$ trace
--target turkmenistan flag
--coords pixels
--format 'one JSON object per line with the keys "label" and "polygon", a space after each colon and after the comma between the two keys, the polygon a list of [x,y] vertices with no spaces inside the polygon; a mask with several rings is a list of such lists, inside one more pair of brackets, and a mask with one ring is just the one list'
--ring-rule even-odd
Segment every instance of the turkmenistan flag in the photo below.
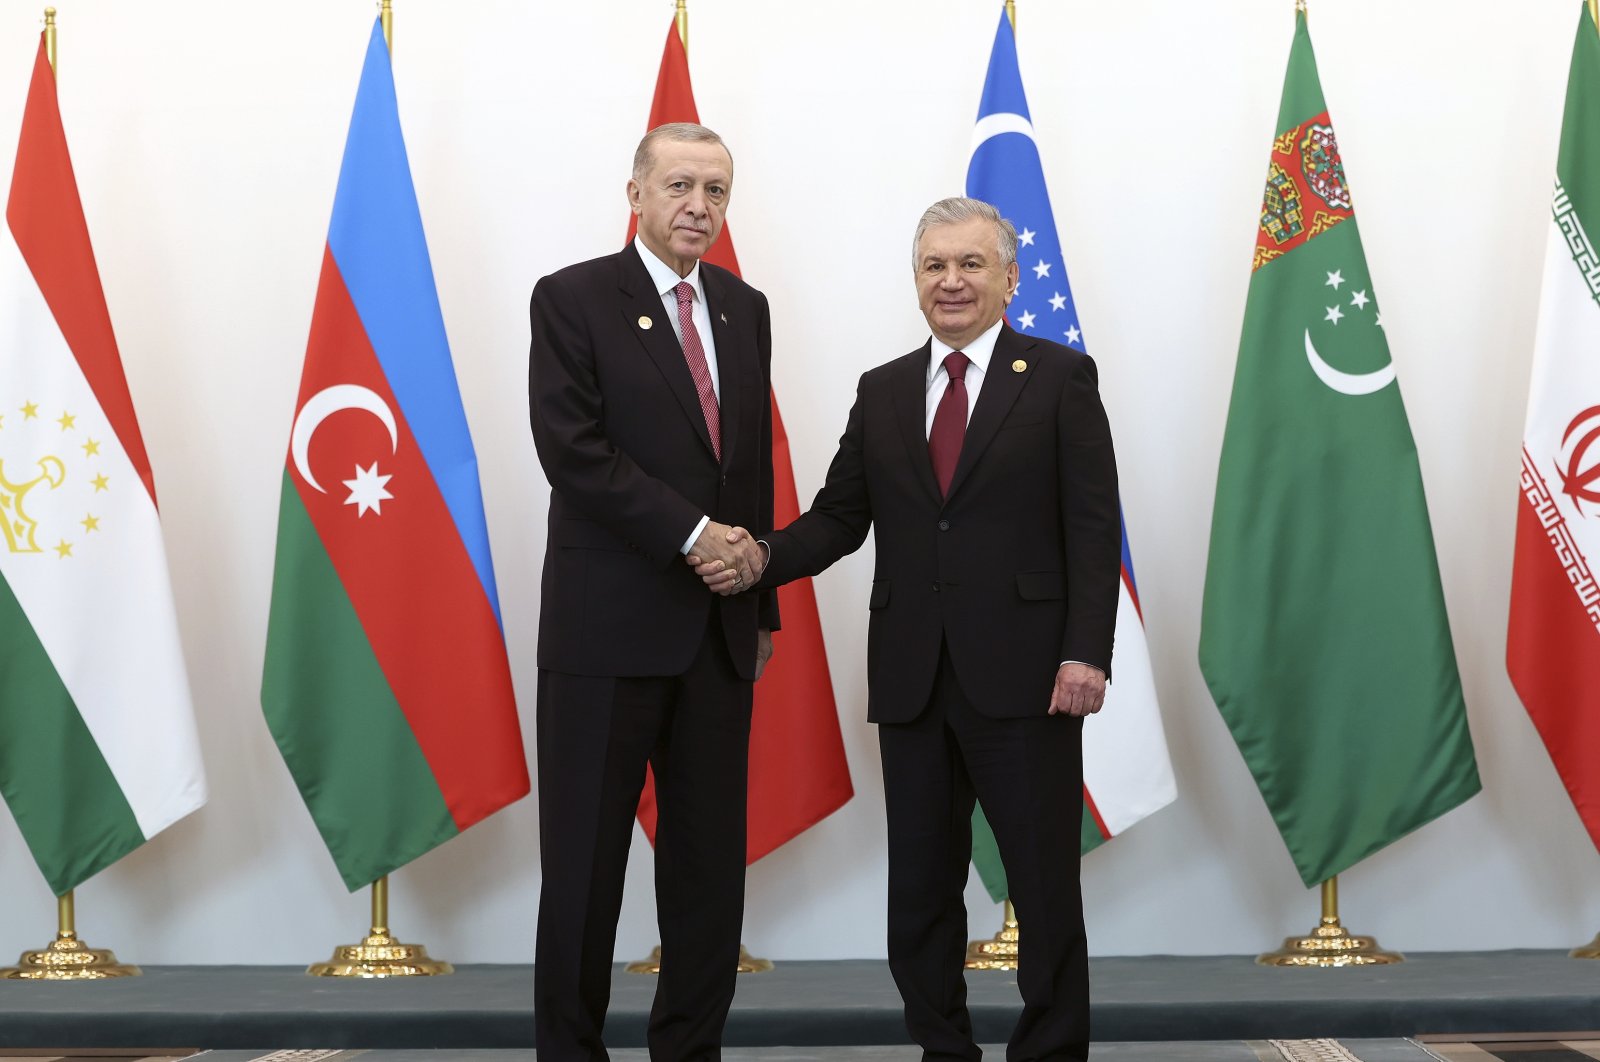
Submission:
{"label": "turkmenistan flag", "polygon": [[1600,847],[1600,590],[1594,567],[1600,563],[1600,448],[1600,256],[1593,241],[1600,232],[1600,39],[1588,5],[1583,6],[1573,54],[1549,222],[1542,298],[1524,437],[1506,658],[1511,679],[1541,736],[1592,840]]}
{"label": "turkmenistan flag", "polygon": [[502,631],[472,440],[461,403],[399,122],[392,72],[380,24],[373,23],[331,218],[284,478],[262,698],[269,725],[346,884],[354,889],[394,870],[528,792],[529,782]]}
{"label": "turkmenistan flag", "polygon": [[1325,880],[1474,795],[1480,788],[1415,450],[1366,262],[1338,144],[1323,98],[1304,12],[1300,12],[1291,53],[1269,169],[1217,487],[1204,594],[1199,658],[1205,678],[1307,886]]}
{"label": "turkmenistan flag", "polygon": [[206,790],[177,630],[151,471],[126,383],[76,186],[57,102],[55,80],[41,39],[25,110],[0,246],[0,788],[42,872],[56,894],[65,893],[205,802]]}

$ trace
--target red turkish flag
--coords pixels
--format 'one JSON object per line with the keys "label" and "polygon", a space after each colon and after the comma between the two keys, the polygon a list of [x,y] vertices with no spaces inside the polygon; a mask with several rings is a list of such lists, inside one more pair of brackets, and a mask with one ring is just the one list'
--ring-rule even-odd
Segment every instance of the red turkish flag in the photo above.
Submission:
{"label": "red turkish flag", "polygon": [[[747,863],[753,863],[838,809],[853,795],[815,598],[810,578],[783,585],[778,592],[782,629],[773,635],[774,653],[755,688],[749,756]],[[647,130],[671,122],[699,122],[683,44],[674,25],[669,28]],[[782,527],[800,515],[785,428],[774,396],[772,400],[775,526]],[[740,274],[728,227],[702,260]],[[653,845],[657,810],[652,779],[648,777],[637,815]],[[636,234],[636,218],[630,216],[628,238]]]}

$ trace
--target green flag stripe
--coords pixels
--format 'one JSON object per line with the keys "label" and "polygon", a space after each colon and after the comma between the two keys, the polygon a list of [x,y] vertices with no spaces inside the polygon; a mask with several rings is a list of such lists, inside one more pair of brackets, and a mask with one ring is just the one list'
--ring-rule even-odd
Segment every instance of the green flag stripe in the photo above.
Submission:
{"label": "green flag stripe", "polygon": [[[999,903],[1009,897],[1009,887],[995,837],[980,806],[975,806],[972,818],[972,861],[991,899]],[[1090,810],[1086,805],[1081,821],[1080,854],[1086,854],[1103,844],[1106,839],[1102,836]]]}
{"label": "green flag stripe", "polygon": [[284,478],[262,697],[266,720],[346,885],[353,891],[413,860],[458,833],[436,781],[376,659],[349,598],[286,471]]}
{"label": "green flag stripe", "polygon": [[57,895],[67,892],[145,841],[130,806],[10,586],[0,579],[0,651],[0,672],[6,676],[5,696],[0,698],[0,788],[44,877]]}
{"label": "green flag stripe", "polygon": [[1600,38],[1584,4],[1569,76],[1557,167],[1557,176],[1592,239],[1600,239]]}

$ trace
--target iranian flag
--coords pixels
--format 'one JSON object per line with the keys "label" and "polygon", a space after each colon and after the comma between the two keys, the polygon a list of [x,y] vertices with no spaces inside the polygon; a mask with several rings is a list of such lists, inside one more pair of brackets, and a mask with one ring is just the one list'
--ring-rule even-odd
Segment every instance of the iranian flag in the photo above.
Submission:
{"label": "iranian flag", "polygon": [[529,779],[509,672],[474,452],[457,386],[400,126],[391,67],[380,23],[373,23],[329,228],[283,481],[262,699],[268,723],[344,881],[353,890],[411,861],[529,791]]}
{"label": "iranian flag", "polygon": [[62,895],[206,802],[206,791],[176,622],[152,477],[105,302],[58,110],[55,79],[41,39],[25,109],[0,251],[0,571],[0,790],[52,891]]}
{"label": "iranian flag", "polygon": [[1262,793],[1304,883],[1316,885],[1463,802],[1480,788],[1416,454],[1350,196],[1350,190],[1302,11],[1296,27],[1271,155],[1217,484],[1203,601],[1199,659],[1207,684]]}
{"label": "iranian flag", "polygon": [[1522,455],[1507,651],[1510,678],[1538,730],[1592,840],[1600,847],[1600,590],[1593,566],[1600,558],[1600,289],[1600,259],[1591,234],[1600,231],[1600,39],[1588,4],[1583,6],[1572,58],[1551,208],[1540,311]]}
{"label": "iranian flag", "polygon": [[[847,802],[853,794],[812,581],[808,578],[793,581],[777,590],[783,627],[773,633],[774,653],[755,688],[748,758],[747,863],[753,863],[817,823]],[[684,46],[675,25],[669,28],[647,129],[674,122],[699,123]],[[771,399],[773,427],[774,524],[780,528],[796,519],[800,512],[785,429],[774,394]],[[703,260],[741,274],[727,226]],[[642,828],[653,844],[657,816],[652,777],[647,776],[638,813]],[[635,237],[637,219],[630,215],[628,237]]]}

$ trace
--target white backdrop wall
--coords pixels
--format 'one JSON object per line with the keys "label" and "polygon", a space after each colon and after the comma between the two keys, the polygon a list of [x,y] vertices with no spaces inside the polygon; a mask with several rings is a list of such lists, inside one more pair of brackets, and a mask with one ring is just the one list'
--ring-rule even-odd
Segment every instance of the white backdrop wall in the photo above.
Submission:
{"label": "white backdrop wall", "polygon": [[[281,470],[340,155],[374,5],[356,0],[280,0],[257,5],[61,0],[61,105],[104,284],[156,475],[212,797],[208,806],[80,889],[80,928],[142,963],[307,962],[365,928],[366,896],[345,893],[263,724],[258,699]],[[1080,310],[1117,436],[1126,511],[1180,794],[1177,803],[1087,859],[1083,878],[1094,953],[1253,953],[1315,923],[1317,898],[1302,887],[1203,684],[1195,658],[1209,516],[1265,169],[1292,29],[1291,0],[1198,4],[1022,0],[1020,59]],[[1345,922],[1403,950],[1570,946],[1600,928],[1600,867],[1502,667],[1518,451],[1564,85],[1578,2],[1313,0],[1312,31],[1419,450],[1485,793],[1355,868],[1342,879]],[[963,188],[968,140],[1000,5],[990,0],[817,0],[799,5],[693,0],[691,62],[702,117],[730,142],[738,168],[729,221],[747,277],[772,298],[776,377],[803,503],[819,486],[861,371],[923,340],[906,257],[920,209]],[[665,0],[584,3],[399,0],[395,59],[401,115],[467,412],[476,440],[513,666],[532,760],[534,650],[547,492],[526,427],[526,297],[539,275],[620,244],[628,160],[645,121],[671,5]],[[842,811],[751,869],[745,941],[778,959],[882,956],[884,859],[875,734],[865,722],[863,642],[872,543],[815,582],[857,795]],[[529,798],[417,862],[394,879],[394,926],[454,961],[530,961],[538,890],[536,806]],[[55,908],[8,815],[0,817],[0,960],[49,939]],[[36,45],[38,7],[8,0],[0,14],[0,153],[8,166]],[[647,846],[636,842],[617,954],[639,956],[656,940]],[[974,934],[992,933],[999,914],[975,885],[968,891]]]}

